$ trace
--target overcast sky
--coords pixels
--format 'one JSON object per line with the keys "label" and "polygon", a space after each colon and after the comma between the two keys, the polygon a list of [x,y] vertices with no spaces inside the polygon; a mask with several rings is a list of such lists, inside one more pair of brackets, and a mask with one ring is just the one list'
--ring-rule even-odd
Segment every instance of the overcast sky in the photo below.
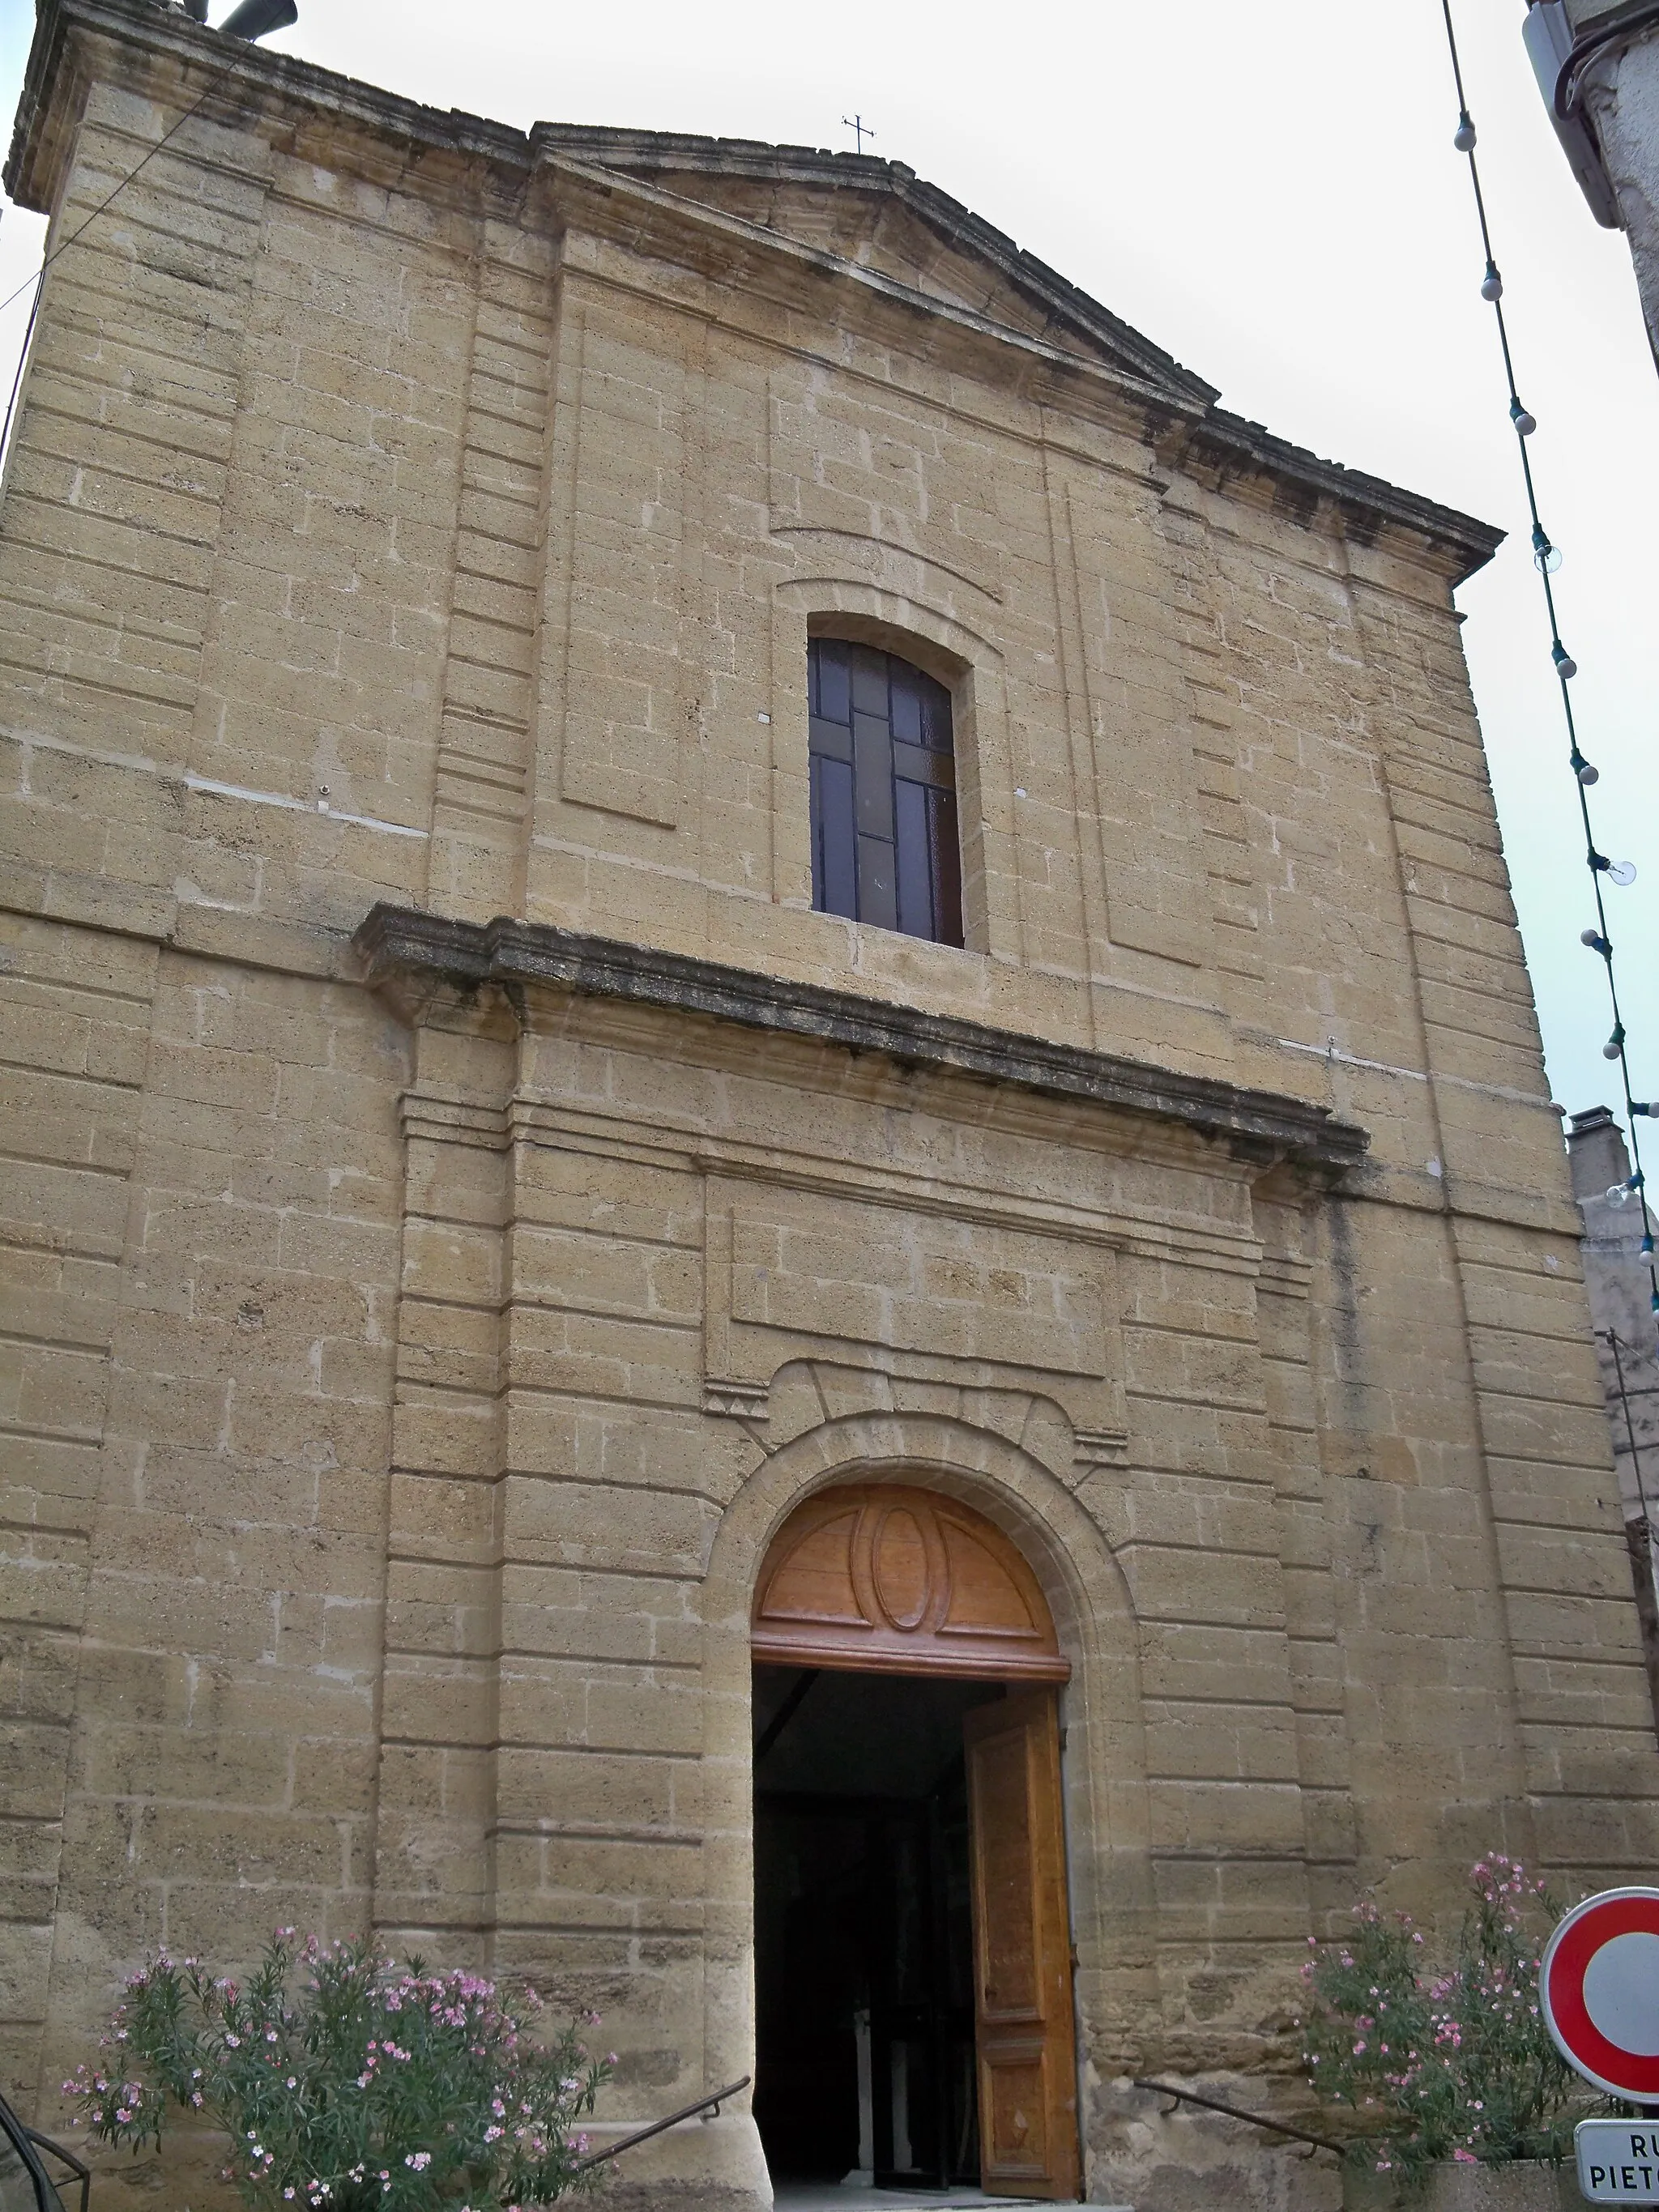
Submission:
{"label": "overcast sky", "polygon": [[[1020,7],[842,0],[823,14],[767,0],[641,0],[600,8],[527,0],[301,0],[301,21],[267,44],[416,99],[526,126],[536,119],[653,127],[847,148],[842,117],[860,112],[878,133],[869,151],[904,161],[1000,228],[1221,389],[1224,404],[1299,443],[1509,528],[1512,540],[1459,599],[1555,1095],[1570,1110],[1614,1097],[1601,963],[1577,941],[1593,915],[1491,312],[1479,299],[1480,255],[1437,0],[1362,7],[1336,0],[1185,0],[1176,7],[1109,0],[1028,0]],[[1659,1088],[1659,392],[1623,235],[1596,228],[1558,150],[1521,47],[1521,0],[1461,0],[1459,29],[1522,394],[1540,423],[1531,448],[1547,526],[1566,556],[1557,585],[1564,636],[1582,666],[1575,691],[1584,749],[1603,771],[1592,799],[1602,849],[1638,863],[1636,885],[1607,891],[1638,1094]],[[0,295],[39,261],[40,221],[9,205],[0,223]],[[0,0],[0,87],[11,112],[27,53],[27,0]],[[0,312],[0,357],[9,390],[27,300]]]}

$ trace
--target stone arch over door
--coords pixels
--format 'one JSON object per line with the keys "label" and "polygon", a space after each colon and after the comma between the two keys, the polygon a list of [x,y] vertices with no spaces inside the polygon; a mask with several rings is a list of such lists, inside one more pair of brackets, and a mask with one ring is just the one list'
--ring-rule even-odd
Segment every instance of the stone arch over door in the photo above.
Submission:
{"label": "stone arch over door", "polygon": [[[959,1501],[998,1528],[1023,1556],[1043,1595],[1070,1677],[1060,1692],[1066,1738],[1065,1799],[1080,2051],[1085,2098],[1092,2051],[1126,2007],[1131,1982],[1139,2005],[1152,1996],[1152,1901],[1137,1631],[1127,1582],[1096,1523],[1048,1468],[1007,1439],[948,1416],[876,1413],[832,1419],[791,1440],[751,1474],[726,1507],[715,1534],[703,1590],[704,1758],[705,2067],[710,2082],[751,2072],[754,2060],[752,1790],[750,1755],[751,1617],[758,1578],[772,1541],[801,1501],[837,1485],[904,1485]],[[1086,2160],[1089,2131],[1086,2108],[1080,2113]]]}

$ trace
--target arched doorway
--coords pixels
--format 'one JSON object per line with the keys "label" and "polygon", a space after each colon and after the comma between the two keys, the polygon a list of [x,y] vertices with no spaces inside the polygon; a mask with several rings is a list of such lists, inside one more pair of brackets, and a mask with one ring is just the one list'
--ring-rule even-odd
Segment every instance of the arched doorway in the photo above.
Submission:
{"label": "arched doorway", "polygon": [[863,1484],[821,1491],[795,1509],[770,1546],[757,1580],[752,1617],[757,2037],[756,2118],[775,2177],[944,2186],[969,2179],[999,2195],[1067,2201],[1079,2186],[1075,2049],[1060,1787],[1057,1692],[1070,1674],[1036,1577],[1001,1530],[957,1500],[909,1485]]}

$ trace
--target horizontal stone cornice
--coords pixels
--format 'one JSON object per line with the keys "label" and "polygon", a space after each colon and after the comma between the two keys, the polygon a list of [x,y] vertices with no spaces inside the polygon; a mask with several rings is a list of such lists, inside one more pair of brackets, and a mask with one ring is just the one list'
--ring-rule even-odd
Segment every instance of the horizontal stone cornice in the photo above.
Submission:
{"label": "horizontal stone cornice", "polygon": [[464,992],[545,987],[839,1046],[855,1053],[876,1053],[907,1066],[951,1073],[1177,1123],[1206,1137],[1229,1139],[1252,1158],[1288,1160],[1331,1178],[1362,1162],[1370,1141],[1365,1131],[1308,1102],[827,988],[752,972],[702,958],[506,917],[479,926],[384,902],[374,907],[353,939],[373,984],[425,978]]}

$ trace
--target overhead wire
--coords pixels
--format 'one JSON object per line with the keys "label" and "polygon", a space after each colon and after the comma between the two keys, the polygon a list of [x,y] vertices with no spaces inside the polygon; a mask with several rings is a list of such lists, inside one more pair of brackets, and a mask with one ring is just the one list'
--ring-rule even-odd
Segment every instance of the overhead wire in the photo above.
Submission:
{"label": "overhead wire", "polygon": [[33,288],[33,296],[0,433],[0,457],[5,452],[40,307],[46,274],[61,255],[82,238],[88,230],[205,103],[234,68],[238,56],[234,56],[210,79],[202,93],[74,230],[45,256],[39,270],[0,301],[1,313]]}
{"label": "overhead wire", "polygon": [[1468,160],[1485,260],[1480,290],[1494,311],[1508,394],[1510,420],[1516,441],[1532,531],[1534,560],[1541,580],[1550,635],[1550,653],[1560,698],[1595,911],[1596,927],[1582,933],[1582,942],[1601,958],[1606,974],[1613,1024],[1603,1055],[1618,1066],[1626,1111],[1632,1174],[1608,1194],[1637,1198],[1642,1225],[1639,1255],[1646,1261],[1652,1313],[1659,1328],[1659,1272],[1637,1122],[1659,1111],[1659,1101],[1637,1099],[1632,1093],[1626,1033],[1618,991],[1613,946],[1607,916],[1602,877],[1628,883],[1634,872],[1611,861],[1596,844],[1588,793],[1600,774],[1582,752],[1570,688],[1578,665],[1563,642],[1550,574],[1560,558],[1542,523],[1527,441],[1538,428],[1520,398],[1503,301],[1503,281],[1495,256],[1476,154],[1477,136],[1464,85],[1450,1],[1441,2],[1460,113],[1453,144]]}

